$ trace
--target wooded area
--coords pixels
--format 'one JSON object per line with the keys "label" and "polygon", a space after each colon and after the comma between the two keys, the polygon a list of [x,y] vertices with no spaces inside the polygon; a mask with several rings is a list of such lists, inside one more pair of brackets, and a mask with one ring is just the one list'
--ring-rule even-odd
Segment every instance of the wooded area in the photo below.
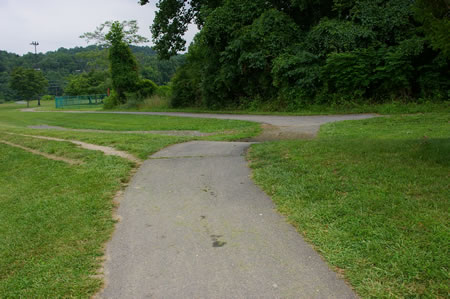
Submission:
{"label": "wooded area", "polygon": [[[263,0],[160,0],[156,3],[158,8],[152,29],[153,39],[160,57],[170,57],[184,48],[183,34],[190,22],[195,22],[201,30],[190,47],[187,56],[187,63],[178,70],[173,80],[173,105],[177,107],[190,106],[202,106],[210,108],[244,108],[263,107],[270,110],[296,110],[306,105],[316,104],[377,103],[398,99],[405,101],[436,100],[447,100],[450,93],[449,66],[450,44],[449,0]],[[150,0],[141,0],[142,6]]]}
{"label": "wooded area", "polygon": [[[28,69],[40,69],[45,77],[49,82],[48,90],[45,93],[52,95],[67,95],[104,94],[111,83],[107,50],[94,46],[78,47],[70,49],[61,48],[54,52],[40,53],[37,54],[29,53],[22,56],[4,51],[0,51],[0,100],[17,100],[20,98],[10,87],[10,78],[11,74],[15,68],[20,67]],[[154,50],[147,46],[131,46],[130,48],[137,60],[140,74],[143,78],[151,80],[159,85],[163,85],[169,82],[176,70],[185,60],[184,55],[178,55],[168,60],[159,60]]]}

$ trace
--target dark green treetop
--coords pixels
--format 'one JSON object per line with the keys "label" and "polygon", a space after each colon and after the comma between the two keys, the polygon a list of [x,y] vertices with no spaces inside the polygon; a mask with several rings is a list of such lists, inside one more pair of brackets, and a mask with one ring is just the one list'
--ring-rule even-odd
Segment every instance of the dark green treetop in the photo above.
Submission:
{"label": "dark green treetop", "polygon": [[41,71],[36,70],[32,69],[27,69],[22,67],[18,67],[13,70],[11,74],[10,81],[10,88],[14,90],[19,99],[27,101],[27,106],[29,106],[29,101],[38,98],[36,97],[45,92],[48,85],[48,82],[43,75]]}
{"label": "dark green treetop", "polygon": [[[80,37],[85,39],[89,42],[93,40],[97,45],[104,46],[109,48],[108,58],[110,63],[110,68],[113,88],[116,92],[119,103],[123,104],[126,100],[125,93],[135,91],[139,81],[139,75],[137,61],[130,49],[130,45],[149,41],[145,38],[137,34],[138,29],[137,22],[133,21],[109,21],[102,24],[93,32],[89,33],[85,33]],[[106,33],[103,31],[106,27],[110,30]]]}

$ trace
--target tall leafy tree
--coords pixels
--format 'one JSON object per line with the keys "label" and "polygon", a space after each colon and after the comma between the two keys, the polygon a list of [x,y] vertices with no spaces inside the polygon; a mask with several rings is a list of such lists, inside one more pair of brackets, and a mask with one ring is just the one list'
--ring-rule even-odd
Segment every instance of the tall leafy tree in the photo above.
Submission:
{"label": "tall leafy tree", "polygon": [[[112,81],[112,85],[117,94],[119,102],[122,104],[126,102],[126,98],[125,93],[135,91],[139,82],[139,75],[137,61],[130,49],[130,44],[136,44],[149,41],[146,38],[137,34],[138,29],[137,22],[133,21],[125,21],[121,22],[117,21],[109,21],[102,24],[93,32],[84,33],[81,37],[89,41],[95,41],[97,45],[109,48],[108,58],[110,63],[110,68]],[[107,33],[103,32],[106,27],[109,31]]]}
{"label": "tall leafy tree", "polygon": [[[27,107],[29,107],[29,101],[37,98],[39,102],[39,95],[44,93],[48,85],[48,82],[43,75],[41,71],[39,71],[32,69],[27,69],[22,67],[18,67],[12,71],[10,82],[10,86],[16,93],[20,100],[23,100],[27,101]],[[40,101],[38,104],[40,105]]]}
{"label": "tall leafy tree", "polygon": [[445,56],[450,57],[450,0],[416,0],[415,17],[422,25],[421,29],[422,29],[426,37],[430,42],[433,48],[437,50],[441,50]]}
{"label": "tall leafy tree", "polygon": [[[17,99],[13,90],[9,87],[10,75],[13,69],[20,66],[27,68],[33,68],[35,64],[39,67],[49,82],[48,94],[57,95],[62,95],[63,90],[65,91],[69,82],[75,76],[94,71],[104,72],[110,77],[108,54],[109,48],[91,45],[86,47],[77,47],[69,49],[61,48],[58,50],[36,55],[36,60],[32,59],[34,54],[27,54],[20,56],[15,54],[0,50],[0,100],[11,101]],[[130,46],[131,51],[135,56],[139,65],[140,75],[145,78],[153,81],[159,85],[163,85],[168,83],[178,67],[184,63],[185,55],[178,55],[168,60],[159,60],[155,51],[148,46]],[[101,93],[105,93],[104,89]]]}
{"label": "tall leafy tree", "polygon": [[[449,56],[449,0],[226,0],[220,1],[198,0],[157,0],[159,10],[151,28],[154,41],[160,56],[167,57],[184,48],[182,37],[188,23],[194,21],[201,29],[188,51],[187,64],[179,69],[173,80],[173,104],[182,106],[203,105],[212,108],[230,107],[235,108],[269,107],[269,109],[300,109],[302,105],[369,101],[383,101],[394,98],[410,99],[421,98],[445,99],[450,95]],[[148,0],[140,0],[141,4],[147,4]]]}
{"label": "tall leafy tree", "polygon": [[[159,0],[156,4],[158,10],[155,14],[154,21],[151,30],[156,49],[160,58],[167,59],[186,49],[185,45],[186,43],[183,37],[187,30],[189,24],[193,22],[201,29],[207,17],[213,10],[221,5],[225,1],[221,0]],[[147,5],[151,0],[139,0],[140,5]]]}
{"label": "tall leafy tree", "polygon": [[64,94],[73,96],[80,95],[105,94],[111,86],[111,81],[108,71],[90,70],[92,71],[74,75],[70,75],[68,78],[68,83],[64,90]]}

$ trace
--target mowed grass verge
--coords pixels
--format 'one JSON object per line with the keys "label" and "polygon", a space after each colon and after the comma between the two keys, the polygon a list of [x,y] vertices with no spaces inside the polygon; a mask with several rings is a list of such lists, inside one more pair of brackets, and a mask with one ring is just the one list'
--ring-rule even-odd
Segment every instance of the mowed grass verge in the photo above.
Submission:
{"label": "mowed grass verge", "polygon": [[113,228],[112,210],[113,206],[112,199],[122,182],[126,181],[133,166],[127,161],[118,157],[104,156],[101,152],[78,149],[74,145],[60,142],[13,138],[14,143],[22,146],[39,148],[43,152],[83,160],[83,165],[70,165],[64,162],[49,159],[0,143],[0,224],[0,297],[41,297],[85,297],[95,292],[102,284],[101,280],[93,277],[100,265],[100,258],[103,254],[103,243],[108,239]]}
{"label": "mowed grass verge", "polygon": [[450,241],[448,224],[450,201],[450,117],[448,113],[434,114],[399,116],[333,123],[322,126],[318,139],[307,141],[290,141],[259,144],[253,145],[248,156],[255,180],[274,200],[278,208],[298,229],[336,270],[344,275],[363,298],[410,297],[446,298],[449,291],[449,247]]}
{"label": "mowed grass verge", "polygon": [[[22,135],[39,135],[109,146],[128,152],[142,159],[166,146],[176,143],[196,139],[192,137],[154,135],[150,134],[125,134],[36,130],[26,128],[25,126],[42,124],[42,113],[25,113],[17,111],[18,105],[0,105],[0,140],[50,155],[82,162],[74,165],[46,158],[0,142],[0,297],[48,298],[71,297],[89,297],[97,292],[103,283],[100,274],[104,245],[114,229],[113,210],[113,196],[124,186],[136,164],[118,157],[105,155],[101,152],[82,149],[71,143],[39,139]],[[206,138],[226,140],[257,134],[260,125],[251,123],[246,125],[239,122],[213,122],[208,124],[208,130],[219,134]],[[58,125],[76,127],[78,122],[87,122],[92,129],[125,126],[130,118],[100,118],[98,127],[95,122],[98,115],[89,115],[89,119],[72,114],[54,114],[45,115],[45,121],[52,121],[52,115],[56,115]],[[188,127],[184,119],[174,118],[160,126],[156,123],[151,124],[154,130],[179,130],[178,121]],[[145,123],[157,118],[146,116],[147,120],[141,119],[134,123],[134,128],[141,130],[138,123]],[[204,124],[189,118],[190,127],[201,129]],[[229,135],[222,132],[224,127],[230,130]]]}

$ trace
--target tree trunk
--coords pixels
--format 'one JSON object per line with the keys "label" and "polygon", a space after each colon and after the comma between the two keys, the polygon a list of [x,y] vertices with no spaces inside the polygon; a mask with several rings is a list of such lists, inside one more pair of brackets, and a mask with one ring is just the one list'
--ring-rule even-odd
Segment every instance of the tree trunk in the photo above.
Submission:
{"label": "tree trunk", "polygon": [[27,100],[27,108],[29,108],[29,100]]}

